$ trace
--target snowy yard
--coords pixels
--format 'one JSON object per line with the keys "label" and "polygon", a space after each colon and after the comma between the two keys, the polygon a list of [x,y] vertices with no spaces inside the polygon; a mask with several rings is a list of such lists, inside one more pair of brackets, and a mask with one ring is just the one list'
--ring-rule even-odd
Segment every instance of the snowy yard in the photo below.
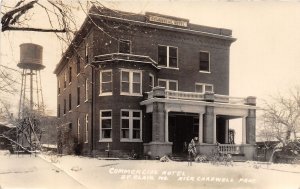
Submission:
{"label": "snowy yard", "polygon": [[189,167],[187,162],[161,162],[153,160],[100,160],[95,158],[91,158],[74,156],[66,156],[60,157],[40,154],[36,157],[33,155],[10,155],[2,151],[0,154],[0,189],[21,188],[32,188],[36,189],[43,188],[53,188],[57,189],[62,188],[135,188],[153,189],[168,188],[231,188],[238,188],[291,189],[300,189],[300,165],[272,164],[273,165],[259,164],[255,162],[236,163],[232,166],[214,165],[207,163],[194,163]]}

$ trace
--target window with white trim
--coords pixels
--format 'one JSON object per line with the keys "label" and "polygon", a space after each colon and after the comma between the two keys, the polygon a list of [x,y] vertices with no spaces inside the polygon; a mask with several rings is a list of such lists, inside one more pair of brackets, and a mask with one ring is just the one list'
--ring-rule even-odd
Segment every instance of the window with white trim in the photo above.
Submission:
{"label": "window with white trim", "polygon": [[199,71],[202,72],[210,72],[210,54],[209,52],[201,51],[199,53]]}
{"label": "window with white trim", "polygon": [[212,92],[213,92],[213,85],[211,84],[200,83],[196,83],[195,86],[195,92],[199,93]]}
{"label": "window with white trim", "polygon": [[61,87],[60,80],[58,80],[58,95],[60,95],[61,91]]}
{"label": "window with white trim", "polygon": [[80,57],[78,54],[76,57],[76,68],[77,76],[80,72]]}
{"label": "window with white trim", "polygon": [[60,108],[60,104],[58,104],[57,111],[57,117],[60,117],[61,112]]}
{"label": "window with white trim", "polygon": [[80,118],[77,118],[77,140],[79,144],[80,138]]}
{"label": "window with white trim", "polygon": [[142,111],[138,110],[121,110],[121,141],[141,141],[142,139]]}
{"label": "window with white trim", "polygon": [[64,88],[66,88],[67,78],[67,73],[65,71],[64,76]]}
{"label": "window with white trim", "polygon": [[70,92],[69,97],[69,111],[71,111],[72,107],[72,96]]}
{"label": "window with white trim", "polygon": [[127,40],[119,40],[119,53],[123,53],[130,54],[131,52],[131,41]]}
{"label": "window with white trim", "polygon": [[72,81],[72,67],[70,65],[69,70],[69,85]]}
{"label": "window with white trim", "polygon": [[112,141],[112,111],[110,110],[100,110],[100,141]]}
{"label": "window with white trim", "polygon": [[103,70],[105,71],[100,71],[100,95],[112,95],[112,70]]}
{"label": "window with white trim", "polygon": [[65,116],[66,112],[66,99],[64,99],[63,103],[64,101],[63,113]]}
{"label": "window with white trim", "polygon": [[153,89],[155,84],[154,79],[154,75],[153,74],[149,74],[150,85],[151,89]]}
{"label": "window with white trim", "polygon": [[127,70],[121,70],[121,95],[142,95],[142,73],[141,71]]}
{"label": "window with white trim", "polygon": [[88,101],[88,78],[86,78],[85,81],[85,101]]}
{"label": "window with white trim", "polygon": [[89,45],[87,41],[85,44],[85,56],[86,64],[90,63],[89,62],[89,55],[88,57],[89,49]]}
{"label": "window with white trim", "polygon": [[86,114],[85,117],[85,143],[88,143],[88,114]]}
{"label": "window with white trim", "polygon": [[158,65],[161,66],[174,68],[178,68],[178,49],[177,47],[165,46],[159,45],[158,48]]}
{"label": "window with white trim", "polygon": [[178,81],[176,80],[158,79],[158,86],[163,87],[165,87],[166,90],[178,91]]}
{"label": "window with white trim", "polygon": [[81,105],[80,104],[80,86],[78,86],[77,89],[77,106]]}

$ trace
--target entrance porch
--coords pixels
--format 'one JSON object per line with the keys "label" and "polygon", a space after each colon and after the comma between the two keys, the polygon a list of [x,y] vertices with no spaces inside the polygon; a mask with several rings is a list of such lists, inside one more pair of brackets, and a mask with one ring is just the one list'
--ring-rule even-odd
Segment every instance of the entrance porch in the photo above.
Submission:
{"label": "entrance porch", "polygon": [[[144,153],[154,157],[169,154],[180,154],[187,153],[187,146],[191,139],[195,137],[199,139],[196,143],[197,153],[208,155],[217,151],[221,153],[239,154],[243,154],[245,158],[250,160],[254,158],[255,154],[255,122],[256,118],[255,114],[256,110],[255,101],[255,97],[249,97],[242,100],[238,99],[240,103],[231,101],[230,97],[226,96],[211,94],[187,93],[191,96],[182,96],[187,94],[186,92],[168,91],[160,87],[156,87],[148,94],[148,98],[140,103],[146,106],[146,112],[152,115],[152,125],[150,125],[152,132],[152,137],[151,142],[144,144]],[[230,139],[229,124],[229,119],[242,118],[241,126],[242,134],[242,145],[235,145]]]}

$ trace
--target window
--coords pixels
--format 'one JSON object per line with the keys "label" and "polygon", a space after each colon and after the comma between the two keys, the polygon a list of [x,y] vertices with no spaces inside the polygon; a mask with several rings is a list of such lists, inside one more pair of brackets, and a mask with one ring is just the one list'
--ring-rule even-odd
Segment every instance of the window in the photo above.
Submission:
{"label": "window", "polygon": [[199,70],[202,72],[210,72],[210,56],[209,52],[200,52],[199,55]]}
{"label": "window", "polygon": [[58,104],[58,105],[57,109],[58,107],[57,112],[57,117],[60,117],[60,104]]}
{"label": "window", "polygon": [[165,87],[166,89],[167,90],[178,91],[178,81],[176,80],[170,80],[162,79],[158,79],[158,85],[161,87]]}
{"label": "window", "polygon": [[213,85],[209,84],[197,83],[195,85],[195,92],[199,93],[212,92],[213,92]]}
{"label": "window", "polygon": [[69,94],[69,111],[71,111],[72,107],[72,96],[73,95]]}
{"label": "window", "polygon": [[81,105],[80,104],[80,86],[78,86],[77,89],[77,106]]}
{"label": "window", "polygon": [[76,60],[76,66],[77,70],[76,68],[77,72],[77,76],[80,72],[80,57],[81,56],[77,55]]}
{"label": "window", "polygon": [[121,110],[121,141],[141,141],[142,137],[141,138],[142,134],[142,112],[139,110]]}
{"label": "window", "polygon": [[153,89],[155,84],[154,81],[154,75],[153,74],[149,74],[150,88]]}
{"label": "window", "polygon": [[100,140],[103,141],[112,141],[112,111],[110,110],[101,110],[100,113]]}
{"label": "window", "polygon": [[136,71],[122,70],[121,73],[121,95],[141,95],[142,89],[142,74],[140,71]]}
{"label": "window", "polygon": [[128,40],[119,40],[119,53],[127,53],[127,54],[131,53],[131,42]]}
{"label": "window", "polygon": [[58,80],[58,95],[60,95],[61,91],[61,87],[60,80]]}
{"label": "window", "polygon": [[86,42],[85,47],[85,56],[86,64],[90,63],[89,62],[89,54],[88,56],[89,50],[89,46],[88,42]]}
{"label": "window", "polygon": [[159,44],[158,49],[158,65],[161,66],[175,68],[179,67],[178,66],[178,51],[177,47],[164,46],[160,46]]}
{"label": "window", "polygon": [[69,85],[72,81],[72,67],[69,67]]}
{"label": "window", "polygon": [[107,70],[105,71],[101,71],[100,74],[100,95],[112,95],[112,72],[111,70]]}
{"label": "window", "polygon": [[65,116],[66,113],[66,99],[64,99],[64,107],[63,112]]}
{"label": "window", "polygon": [[77,118],[77,138],[79,140],[77,140],[79,144],[80,138],[80,118]]}
{"label": "window", "polygon": [[87,103],[88,99],[88,80],[86,77],[85,82],[85,100]]}
{"label": "window", "polygon": [[66,88],[67,77],[67,73],[65,71],[64,76],[64,88]]}
{"label": "window", "polygon": [[72,123],[70,123],[68,124],[69,130],[72,130]]}
{"label": "window", "polygon": [[88,143],[88,114],[86,114],[85,117],[85,143]]}

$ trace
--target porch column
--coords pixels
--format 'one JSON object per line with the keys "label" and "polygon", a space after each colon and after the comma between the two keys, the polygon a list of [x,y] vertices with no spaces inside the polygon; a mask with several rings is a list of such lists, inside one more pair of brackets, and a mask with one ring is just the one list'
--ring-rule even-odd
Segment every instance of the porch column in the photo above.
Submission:
{"label": "porch column", "polygon": [[169,114],[169,110],[165,110],[165,142],[169,142],[169,135],[168,131],[169,133],[168,126],[169,126],[168,119],[169,115],[167,114]]}
{"label": "porch column", "polygon": [[204,115],[203,132],[203,142],[206,143],[210,144],[214,144],[216,140],[216,122],[214,112],[214,107],[212,106],[206,106],[206,111]]}
{"label": "porch column", "polygon": [[165,129],[165,118],[164,103],[158,102],[154,102],[153,105],[152,123],[153,124],[152,129],[152,141],[156,141],[163,142],[165,141],[165,135],[164,137]]}
{"label": "porch column", "polygon": [[246,117],[243,117],[242,120],[242,144],[246,144]]}
{"label": "porch column", "polygon": [[255,138],[256,131],[256,111],[255,109],[252,109],[248,110],[248,115],[246,119],[246,143],[248,144],[252,144],[252,145],[256,144],[256,136]]}
{"label": "porch column", "polygon": [[216,144],[217,143],[216,136],[216,114],[214,114],[213,117],[213,144]]}
{"label": "porch column", "polygon": [[199,134],[198,132],[199,143],[203,143],[203,113],[199,113]]}

